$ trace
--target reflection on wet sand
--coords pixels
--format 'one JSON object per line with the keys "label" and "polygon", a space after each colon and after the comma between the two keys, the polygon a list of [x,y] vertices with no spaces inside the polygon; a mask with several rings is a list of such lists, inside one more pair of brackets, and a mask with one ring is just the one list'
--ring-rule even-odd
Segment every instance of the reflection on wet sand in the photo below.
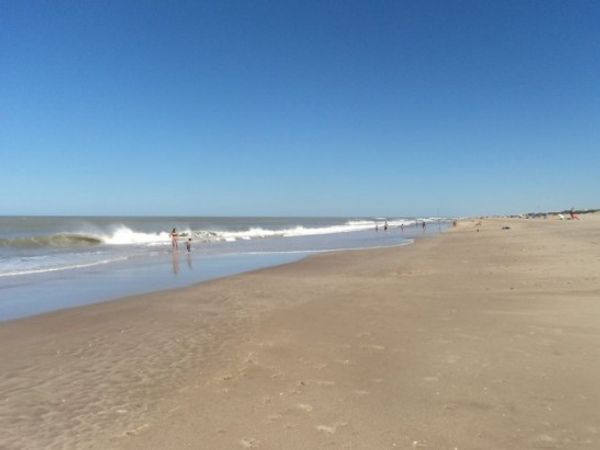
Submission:
{"label": "reflection on wet sand", "polygon": [[[175,251],[172,252],[172,270],[174,275],[176,276],[179,274],[180,266],[179,268],[180,262],[179,260],[180,256],[179,252],[175,250]],[[190,253],[186,253],[186,262],[187,266],[191,272],[193,269],[192,258]]]}
{"label": "reflection on wet sand", "polygon": [[179,271],[179,255],[177,251],[173,251],[172,254],[172,263],[173,273],[176,277],[178,275]]}

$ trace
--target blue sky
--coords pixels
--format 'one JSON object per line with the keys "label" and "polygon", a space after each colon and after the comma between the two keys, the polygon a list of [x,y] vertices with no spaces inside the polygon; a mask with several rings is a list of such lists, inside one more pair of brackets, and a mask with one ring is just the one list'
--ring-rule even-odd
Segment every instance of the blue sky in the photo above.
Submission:
{"label": "blue sky", "polygon": [[0,2],[0,214],[265,215],[467,215],[600,206],[600,3],[593,1],[273,1],[136,1],[7,1]]}

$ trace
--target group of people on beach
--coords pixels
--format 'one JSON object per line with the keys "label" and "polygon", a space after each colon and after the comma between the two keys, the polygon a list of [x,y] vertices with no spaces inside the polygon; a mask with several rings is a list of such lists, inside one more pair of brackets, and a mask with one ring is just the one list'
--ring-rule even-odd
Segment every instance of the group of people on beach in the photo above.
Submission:
{"label": "group of people on beach", "polygon": [[[178,238],[179,236],[175,227],[171,231],[170,235],[171,237],[172,247],[174,250],[178,250],[179,246],[178,245]],[[191,245],[192,241],[191,237],[187,239],[186,244],[186,249],[188,253],[191,252]]]}
{"label": "group of people on beach", "polygon": [[[383,229],[384,231],[388,231],[388,223],[387,219],[384,223]],[[422,230],[425,231],[426,229],[426,222],[422,220],[421,224]],[[375,231],[379,231],[379,223],[376,222],[375,227]],[[401,224],[400,227],[401,231],[404,231],[404,224]],[[417,220],[415,223],[415,227],[419,227],[419,223]]]}

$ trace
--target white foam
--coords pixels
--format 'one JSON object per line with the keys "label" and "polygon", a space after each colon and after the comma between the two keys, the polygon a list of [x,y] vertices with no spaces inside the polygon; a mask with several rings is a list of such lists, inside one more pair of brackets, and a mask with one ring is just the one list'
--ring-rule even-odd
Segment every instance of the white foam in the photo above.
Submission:
{"label": "white foam", "polygon": [[117,257],[119,258],[108,259],[87,263],[67,265],[54,267],[48,267],[15,271],[7,272],[0,272],[0,277],[27,275],[44,273],[68,270],[77,269],[95,266],[100,265],[107,264],[128,259],[127,257]]}
{"label": "white foam", "polygon": [[[382,225],[385,219],[379,220],[354,220],[346,222],[345,224],[322,227],[310,227],[298,226],[291,228],[278,230],[266,229],[259,227],[251,228],[247,230],[237,231],[212,231],[211,234],[217,240],[222,240],[230,242],[240,239],[245,240],[258,238],[279,237],[294,237],[346,233],[373,229],[377,224]],[[406,226],[414,223],[414,220],[400,219],[396,220],[388,220],[388,227],[398,227],[402,225]]]}
{"label": "white foam", "polygon": [[[243,230],[234,231],[226,230],[180,230],[179,234],[182,239],[189,237],[198,241],[217,241],[234,242],[238,240],[248,240],[275,237],[293,237],[323,235],[362,231],[374,229],[376,225],[383,226],[385,219],[367,220],[363,219],[351,220],[343,224],[318,227],[309,227],[300,225],[283,229],[271,229],[259,227],[254,227]],[[170,233],[166,231],[158,232],[149,232],[135,231],[124,225],[117,225],[110,231],[78,232],[77,236],[98,240],[107,245],[145,245],[149,246],[168,245],[171,241]],[[391,228],[414,224],[416,220],[404,219],[387,220],[387,224]],[[419,218],[418,222],[432,222],[438,220],[437,218]]]}
{"label": "white foam", "polygon": [[[236,231],[222,230],[186,230],[178,232],[183,236],[192,236],[194,240],[207,241],[217,241],[234,242],[238,240],[247,240],[277,237],[293,237],[323,235],[361,231],[372,229],[378,224],[382,226],[385,219],[377,220],[366,220],[351,220],[343,224],[320,227],[308,227],[300,225],[294,227],[282,229],[271,229],[259,227],[252,227],[248,229]],[[134,231],[122,224],[110,234],[93,235],[108,245],[125,245],[144,244],[153,246],[167,244],[171,241],[170,233],[166,232],[150,233]],[[388,227],[406,226],[414,223],[414,220],[398,219],[396,220],[388,220]]]}
{"label": "white foam", "polygon": [[134,231],[125,226],[119,226],[109,235],[103,235],[97,236],[105,243],[111,245],[151,244],[166,243],[170,242],[170,236],[168,232],[152,233],[147,233]]}
{"label": "white foam", "polygon": [[[179,234],[181,238],[191,237],[195,240],[202,241],[217,241],[234,242],[238,240],[248,240],[275,237],[293,237],[323,235],[361,231],[372,229],[377,225],[382,226],[386,219],[376,219],[372,220],[358,219],[348,221],[343,224],[320,227],[308,227],[300,225],[294,227],[282,229],[271,229],[259,227],[254,227],[244,230],[235,231],[225,230],[180,230]],[[166,245],[171,242],[170,232],[147,232],[135,231],[124,225],[118,225],[109,232],[81,232],[80,235],[96,239],[108,245],[146,245],[151,246]],[[389,228],[412,225],[416,221],[407,219],[387,220]],[[432,221],[436,219],[417,219],[421,221]]]}

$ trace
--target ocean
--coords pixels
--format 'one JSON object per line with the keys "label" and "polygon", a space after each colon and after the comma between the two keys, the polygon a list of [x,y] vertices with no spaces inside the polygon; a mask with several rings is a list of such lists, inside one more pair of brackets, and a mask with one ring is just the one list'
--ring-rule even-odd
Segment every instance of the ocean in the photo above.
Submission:
{"label": "ocean", "polygon": [[[426,233],[439,231],[448,222],[439,218],[367,218],[223,217],[52,217],[42,216],[28,217],[0,216],[0,320],[6,320],[153,291],[178,287],[247,271],[296,261],[312,253],[405,245],[424,233],[421,223],[427,223]],[[172,250],[170,232],[175,227],[179,237],[179,250]],[[191,238],[191,252],[187,252],[185,243]],[[383,229],[387,219],[388,231]]]}

